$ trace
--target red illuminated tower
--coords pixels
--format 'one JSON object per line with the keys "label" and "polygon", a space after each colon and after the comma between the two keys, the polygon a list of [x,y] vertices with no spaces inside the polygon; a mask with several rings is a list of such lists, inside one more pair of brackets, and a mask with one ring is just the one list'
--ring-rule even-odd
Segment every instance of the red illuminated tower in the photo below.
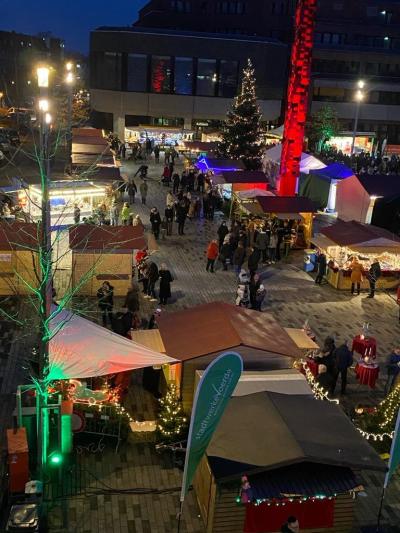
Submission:
{"label": "red illuminated tower", "polygon": [[310,81],[314,29],[317,4],[317,0],[298,0],[295,21],[295,35],[292,47],[290,71],[287,96],[287,106],[285,118],[279,179],[278,184],[279,194],[283,196],[294,196],[296,188],[296,182],[300,172],[300,164],[308,105],[308,97]]}

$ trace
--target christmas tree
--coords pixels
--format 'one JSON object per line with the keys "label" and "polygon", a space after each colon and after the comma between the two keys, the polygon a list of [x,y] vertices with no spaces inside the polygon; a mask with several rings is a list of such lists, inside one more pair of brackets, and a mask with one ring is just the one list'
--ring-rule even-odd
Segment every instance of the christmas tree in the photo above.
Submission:
{"label": "christmas tree", "polygon": [[157,428],[160,438],[163,442],[173,442],[185,437],[186,427],[186,419],[184,415],[181,403],[177,397],[177,390],[175,385],[171,384],[168,388],[166,395],[159,400],[160,406],[157,423]]}
{"label": "christmas tree", "polygon": [[247,65],[243,72],[242,84],[240,93],[235,99],[231,109],[227,114],[227,119],[224,126],[222,134],[222,139],[218,146],[219,155],[228,158],[237,159],[241,159],[248,170],[258,170],[261,166],[262,147],[260,138],[261,132],[261,113],[257,103],[255,86],[256,82],[252,65],[249,58]]}

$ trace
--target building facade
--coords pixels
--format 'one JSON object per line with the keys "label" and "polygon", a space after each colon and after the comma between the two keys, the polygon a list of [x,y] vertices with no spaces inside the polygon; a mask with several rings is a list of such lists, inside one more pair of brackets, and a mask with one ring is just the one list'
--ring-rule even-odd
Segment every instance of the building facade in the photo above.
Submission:
{"label": "building facade", "polygon": [[6,106],[23,106],[31,104],[30,100],[35,91],[36,83],[36,66],[42,61],[46,61],[46,63],[51,65],[56,66],[61,62],[64,56],[64,41],[58,38],[53,37],[49,34],[42,34],[35,36],[12,32],[0,31],[0,92],[3,93],[3,100]]}
{"label": "building facade", "polygon": [[111,28],[103,27],[91,32],[90,54],[91,76],[91,101],[96,126],[114,130],[122,138],[125,127],[134,127],[142,125],[161,126],[171,126],[187,130],[219,123],[224,120],[233,98],[237,93],[242,71],[249,56],[252,60],[257,78],[257,92],[264,120],[274,122],[279,120],[282,110],[282,102],[286,85],[287,45],[271,38],[169,30],[156,30],[136,27],[128,28]]}
{"label": "building facade", "polygon": [[[343,129],[352,131],[355,117],[355,97],[357,81],[361,79],[365,82],[364,97],[360,109],[358,129],[375,133],[378,138],[387,139],[389,143],[400,143],[400,2],[392,0],[319,0],[316,24],[313,69],[312,112],[328,104],[335,108],[338,113]],[[296,0],[182,0],[150,0],[140,12],[135,26],[176,29],[183,28],[194,31],[207,31],[269,37],[277,39],[290,45],[293,35],[293,21]]]}

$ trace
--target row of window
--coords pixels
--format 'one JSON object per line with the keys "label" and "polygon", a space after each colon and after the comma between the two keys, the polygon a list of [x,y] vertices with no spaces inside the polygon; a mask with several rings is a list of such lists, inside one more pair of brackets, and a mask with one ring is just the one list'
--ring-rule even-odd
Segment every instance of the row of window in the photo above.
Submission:
{"label": "row of window", "polygon": [[364,73],[364,74],[383,77],[396,77],[400,76],[400,64],[396,63],[376,63],[368,62],[364,64],[361,73],[361,63],[358,61],[348,61],[321,59],[314,59],[313,64],[312,71],[317,74],[343,74],[356,75]]}
{"label": "row of window", "polygon": [[[228,1],[217,1],[215,5],[215,12],[218,14],[226,14],[241,15],[245,13],[245,2],[238,0],[232,0]],[[180,13],[192,13],[192,2],[189,0],[170,0],[170,7],[172,11]],[[208,1],[203,1],[201,5],[201,10],[204,14],[208,11]]]}
{"label": "row of window", "polygon": [[[321,87],[314,87],[313,94],[313,99],[318,101],[341,102],[354,102],[355,90],[341,88]],[[400,105],[400,92],[386,91],[375,91],[373,90],[366,93],[365,103],[387,105]]]}
{"label": "row of window", "polygon": [[319,44],[342,45],[346,44],[350,45],[374,48],[379,48],[399,50],[400,48],[400,39],[387,36],[356,35],[355,35],[351,42],[349,40],[347,34],[326,32],[315,32],[314,37],[314,42]]}
{"label": "row of window", "polygon": [[113,90],[120,90],[136,92],[150,92],[162,94],[194,95],[203,96],[216,96],[230,98],[236,95],[238,80],[238,61],[228,60],[206,59],[199,58],[162,56],[158,55],[149,56],[142,54],[125,54],[110,52],[99,52],[94,54],[92,65],[92,83],[95,88]]}

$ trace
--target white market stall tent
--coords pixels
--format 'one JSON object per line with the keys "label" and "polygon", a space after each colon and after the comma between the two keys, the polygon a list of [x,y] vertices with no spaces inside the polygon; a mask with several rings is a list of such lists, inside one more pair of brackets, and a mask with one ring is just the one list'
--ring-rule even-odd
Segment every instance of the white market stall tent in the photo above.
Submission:
{"label": "white market stall tent", "polygon": [[50,342],[50,369],[49,376],[50,380],[97,377],[156,365],[175,363],[177,360],[160,353],[112,332],[105,328],[71,312],[71,311],[64,309],[50,322],[50,331],[57,332]]}

